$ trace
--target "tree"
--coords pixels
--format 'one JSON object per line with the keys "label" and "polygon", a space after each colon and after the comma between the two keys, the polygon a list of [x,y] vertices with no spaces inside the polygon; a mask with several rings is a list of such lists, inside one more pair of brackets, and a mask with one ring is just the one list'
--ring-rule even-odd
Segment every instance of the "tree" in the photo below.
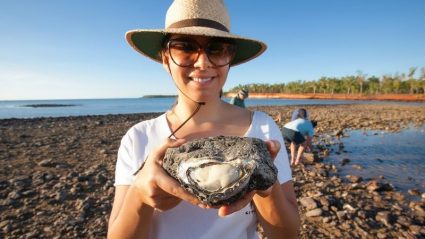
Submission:
{"label": "tree", "polygon": [[380,81],[378,77],[372,76],[367,81],[367,82],[369,93],[374,94],[376,94],[380,93]]}
{"label": "tree", "polygon": [[410,67],[409,70],[408,76],[408,80],[410,88],[410,94],[413,94],[414,92],[415,87],[416,83],[414,78],[413,77],[413,76],[415,73],[417,69],[417,67]]}
{"label": "tree", "polygon": [[356,72],[357,74],[356,80],[360,87],[360,94],[364,93],[363,92],[363,86],[365,79],[367,75],[362,72],[362,71],[359,70]]}

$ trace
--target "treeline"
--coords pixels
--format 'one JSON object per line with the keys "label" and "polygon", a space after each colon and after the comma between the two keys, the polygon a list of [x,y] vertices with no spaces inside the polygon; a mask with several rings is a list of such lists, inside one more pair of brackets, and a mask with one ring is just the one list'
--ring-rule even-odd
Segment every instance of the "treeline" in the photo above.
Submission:
{"label": "treeline", "polygon": [[393,75],[384,75],[380,77],[374,76],[369,77],[361,71],[357,71],[355,75],[351,75],[338,78],[339,77],[321,77],[320,79],[311,81],[296,81],[287,83],[269,84],[257,84],[239,85],[229,90],[229,92],[236,92],[241,88],[245,88],[254,93],[286,93],[290,94],[303,93],[319,93],[332,94],[336,93],[351,94],[425,94],[425,67],[420,68],[418,72],[418,67],[411,67],[407,73],[397,73]]}

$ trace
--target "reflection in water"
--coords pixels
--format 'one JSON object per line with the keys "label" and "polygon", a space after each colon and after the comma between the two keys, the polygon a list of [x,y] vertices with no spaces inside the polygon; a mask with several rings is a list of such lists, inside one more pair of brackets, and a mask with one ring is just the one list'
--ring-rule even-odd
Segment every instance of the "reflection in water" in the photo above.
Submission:
{"label": "reflection in water", "polygon": [[341,139],[343,147],[337,145],[333,146],[333,152],[337,152],[330,155],[329,160],[334,162],[336,165],[340,165],[343,160],[348,158],[351,162],[338,168],[342,177],[348,174],[361,176],[365,179],[370,178],[376,178],[383,176],[385,180],[392,184],[398,189],[405,191],[409,189],[416,188],[425,193],[425,125],[419,128],[415,128],[411,127],[398,133],[392,133],[380,131],[369,131],[357,130],[347,132],[349,136]]}

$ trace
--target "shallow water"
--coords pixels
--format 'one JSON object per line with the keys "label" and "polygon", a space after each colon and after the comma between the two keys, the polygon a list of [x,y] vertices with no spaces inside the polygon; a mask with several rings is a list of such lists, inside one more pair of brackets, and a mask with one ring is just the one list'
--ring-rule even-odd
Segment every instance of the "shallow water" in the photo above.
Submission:
{"label": "shallow water", "polygon": [[[156,112],[163,112],[170,109],[173,104],[177,99],[173,97],[168,97],[164,98],[139,98],[117,99],[86,99],[64,100],[32,100],[10,101],[0,101],[0,119],[13,118],[55,117],[68,116],[93,115],[120,114]],[[406,102],[384,101],[364,101],[342,100],[327,100],[305,99],[255,99],[249,98],[245,101],[247,106],[257,106],[262,105],[266,106],[285,105],[319,105],[342,104],[391,104],[414,105],[420,105],[425,106],[425,102]],[[52,107],[28,107],[28,105],[43,105]],[[224,98],[225,101],[230,101],[230,98]]]}
{"label": "shallow water", "polygon": [[[341,138],[344,147],[340,149],[339,145],[333,146],[331,155],[326,160],[332,161],[338,166],[340,175],[344,177],[348,174],[361,176],[365,179],[370,178],[376,179],[383,175],[385,181],[392,184],[397,189],[406,192],[410,189],[414,188],[419,189],[422,193],[425,192],[425,125],[419,128],[410,127],[397,133],[392,133],[380,131],[371,131],[357,130],[345,132],[350,136]],[[344,159],[350,159],[349,163],[343,166],[341,164]],[[363,169],[358,169],[357,165],[361,166]]]}

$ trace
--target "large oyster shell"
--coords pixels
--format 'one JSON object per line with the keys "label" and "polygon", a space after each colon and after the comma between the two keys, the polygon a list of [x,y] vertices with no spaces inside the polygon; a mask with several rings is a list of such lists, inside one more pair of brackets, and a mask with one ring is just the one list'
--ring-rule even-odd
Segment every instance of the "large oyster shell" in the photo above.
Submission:
{"label": "large oyster shell", "polygon": [[185,188],[206,204],[217,206],[215,205],[229,204],[237,200],[245,194],[253,190],[264,190],[272,186],[277,179],[277,170],[266,147],[265,142],[260,139],[255,138],[227,136],[219,136],[190,141],[177,148],[169,148],[166,153],[163,163],[163,168]]}

